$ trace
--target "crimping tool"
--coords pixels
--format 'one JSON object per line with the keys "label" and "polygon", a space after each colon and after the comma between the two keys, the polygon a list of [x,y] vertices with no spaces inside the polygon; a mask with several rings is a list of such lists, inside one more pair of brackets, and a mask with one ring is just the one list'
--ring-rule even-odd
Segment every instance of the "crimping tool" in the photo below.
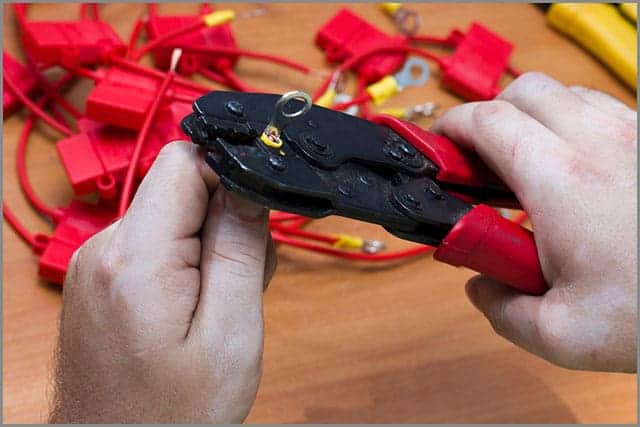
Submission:
{"label": "crimping tool", "polygon": [[499,179],[472,153],[463,150],[446,138],[390,116],[378,116],[369,121],[314,105],[305,92],[292,92],[282,95],[230,92],[212,92],[194,101],[193,112],[182,121],[183,132],[207,151],[207,163],[217,172],[225,188],[272,208],[316,218],[335,214],[381,225],[400,238],[437,247],[434,258],[453,265],[470,267],[527,293],[540,295],[547,289],[539,262],[533,235],[530,231],[504,218],[494,209],[482,203],[505,207],[518,207],[517,199]]}

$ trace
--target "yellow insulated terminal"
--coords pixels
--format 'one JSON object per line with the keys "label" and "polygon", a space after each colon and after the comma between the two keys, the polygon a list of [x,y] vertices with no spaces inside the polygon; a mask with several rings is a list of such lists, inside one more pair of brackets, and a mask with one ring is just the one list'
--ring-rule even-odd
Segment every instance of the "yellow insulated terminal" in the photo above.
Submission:
{"label": "yellow insulated terminal", "polygon": [[402,8],[402,3],[394,2],[386,2],[384,3],[379,3],[379,8],[392,17],[395,16],[399,9]]}
{"label": "yellow insulated terminal", "polygon": [[225,24],[231,21],[235,18],[236,14],[233,10],[218,10],[220,11],[215,11],[207,14],[202,17],[203,21],[207,27],[212,27]]}
{"label": "yellow insulated terminal", "polygon": [[335,236],[337,240],[333,243],[334,248],[345,249],[361,249],[364,244],[364,240],[359,237],[346,234],[336,234]]}
{"label": "yellow insulated terminal", "polygon": [[598,58],[606,65],[630,87],[636,90],[637,86],[637,36],[635,26],[622,16],[614,6],[606,4],[586,3],[556,3],[551,6],[546,16],[549,24],[556,29],[570,37]]}
{"label": "yellow insulated terminal", "polygon": [[400,91],[397,79],[393,76],[386,76],[375,83],[368,86],[366,90],[375,105],[379,105]]}
{"label": "yellow insulated terminal", "polygon": [[315,104],[322,107],[329,108],[332,106],[337,95],[337,93],[335,89],[330,88],[326,91],[316,100]]}

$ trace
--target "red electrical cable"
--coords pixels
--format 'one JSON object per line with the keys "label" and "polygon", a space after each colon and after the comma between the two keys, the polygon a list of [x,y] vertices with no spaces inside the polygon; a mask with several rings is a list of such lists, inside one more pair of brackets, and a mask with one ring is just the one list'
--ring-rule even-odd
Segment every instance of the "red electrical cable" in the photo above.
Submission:
{"label": "red electrical cable", "polygon": [[214,54],[234,56],[242,56],[255,59],[263,60],[282,65],[306,73],[310,73],[311,69],[305,65],[276,55],[252,51],[244,49],[218,46],[179,46],[185,52],[201,54]]}
{"label": "red electrical cable", "polygon": [[198,70],[199,73],[206,78],[226,87],[229,87],[230,85],[227,79],[226,79],[221,75],[214,71],[207,68],[203,68]]}
{"label": "red electrical cable", "polygon": [[413,42],[429,44],[433,44],[452,47],[456,46],[456,41],[448,37],[446,38],[432,36],[415,35],[409,36],[409,40]]}
{"label": "red electrical cable", "polygon": [[142,19],[137,19],[129,39],[125,56],[126,58],[130,59],[134,51],[136,43],[142,30],[144,23]]}
{"label": "red electrical cable", "polygon": [[163,34],[160,36],[146,43],[131,55],[131,59],[137,61],[148,52],[159,46],[159,45],[188,33],[197,31],[206,27],[205,22],[201,19],[193,23]]}
{"label": "red electrical cable", "polygon": [[4,69],[3,78],[4,82],[6,83],[9,89],[13,92],[23,105],[27,107],[30,111],[50,126],[67,136],[71,136],[73,132],[67,127],[52,117],[39,107],[31,100],[26,96],[12,79],[8,77],[8,73]]}
{"label": "red electrical cable", "polygon": [[76,119],[81,118],[83,114],[60,95],[56,89],[52,87],[52,86],[39,69],[35,61],[28,55],[26,55],[26,63],[29,69],[37,79],[39,86],[43,88],[44,91],[50,99],[54,101],[70,114]]}
{"label": "red electrical cable", "polygon": [[21,238],[28,244],[35,249],[38,245],[35,235],[31,234],[17,218],[10,209],[6,203],[3,203],[3,216],[8,223]]}
{"label": "red electrical cable", "polygon": [[[151,76],[158,78],[165,78],[167,73],[157,70],[145,67],[135,62],[116,56],[110,56],[109,61],[124,68],[126,68]],[[175,84],[204,94],[211,91],[212,89],[202,85],[200,85],[190,80],[185,79],[178,76],[175,76],[174,80]]]}
{"label": "red electrical cable", "polygon": [[222,68],[221,72],[223,76],[227,82],[227,85],[236,90],[243,92],[262,92],[256,89],[255,89],[241,81],[237,76],[231,69],[227,68]]}
{"label": "red electrical cable", "polygon": [[81,19],[85,20],[89,19],[88,14],[88,9],[90,8],[93,15],[93,20],[95,21],[99,21],[100,19],[98,5],[94,3],[86,4],[88,3],[81,3],[79,12],[80,16]]}
{"label": "red electrical cable", "polygon": [[[26,167],[26,148],[30,134],[37,118],[33,115],[29,115],[24,123],[22,131],[18,141],[16,157],[16,167],[21,188],[25,196],[36,210],[52,218],[54,222],[58,222],[61,215],[60,211],[47,205],[37,196],[28,178]],[[51,86],[53,90],[58,91],[68,83],[73,80],[75,76],[69,73],[62,77]],[[38,102],[38,106],[43,106],[49,99],[49,95],[44,95]]]}
{"label": "red electrical cable", "polygon": [[28,178],[26,167],[26,146],[36,118],[31,114],[25,122],[19,139],[16,156],[17,170],[20,184],[24,194],[34,208],[43,214],[48,216],[54,220],[54,222],[58,222],[61,216],[61,212],[58,210],[45,204],[36,194]]}
{"label": "red electrical cable", "polygon": [[[368,104],[364,103],[360,105],[360,107],[359,112],[361,117],[368,120],[370,119],[371,115]],[[360,95],[366,93],[366,89],[367,83],[366,79],[362,76],[360,76],[358,80],[358,94]]]}
{"label": "red electrical cable", "polygon": [[420,255],[434,249],[429,246],[420,246],[409,249],[379,254],[369,254],[365,253],[344,251],[298,240],[284,235],[277,231],[272,231],[272,237],[275,242],[282,243],[296,247],[337,257],[351,260],[370,261],[388,261],[400,259]]}
{"label": "red electrical cable", "polygon": [[511,65],[509,63],[506,68],[507,73],[511,74],[514,77],[518,77],[523,73]]}
{"label": "red electrical cable", "polygon": [[149,17],[153,17],[157,16],[158,12],[158,7],[157,3],[148,3],[147,6],[147,12],[149,16]]}
{"label": "red electrical cable", "polygon": [[315,240],[327,243],[333,244],[340,239],[334,236],[320,234],[280,224],[277,222],[270,222],[270,230],[276,230],[282,233],[294,235],[302,238]]}
{"label": "red electrical cable", "polygon": [[357,105],[363,104],[371,100],[371,96],[366,92],[363,94],[361,94],[349,101],[333,105],[331,108],[338,111],[342,111],[352,106]]}
{"label": "red electrical cable", "polygon": [[276,211],[272,211],[269,217],[270,222],[271,221],[286,221],[303,218],[301,215],[291,213]]}
{"label": "red electrical cable", "polygon": [[118,207],[118,216],[121,217],[125,213],[130,202],[133,184],[139,160],[143,146],[149,132],[154,119],[165,96],[167,90],[175,75],[175,70],[171,69],[166,75],[159,88],[155,99],[147,114],[144,124],[138,135],[126,174]]}

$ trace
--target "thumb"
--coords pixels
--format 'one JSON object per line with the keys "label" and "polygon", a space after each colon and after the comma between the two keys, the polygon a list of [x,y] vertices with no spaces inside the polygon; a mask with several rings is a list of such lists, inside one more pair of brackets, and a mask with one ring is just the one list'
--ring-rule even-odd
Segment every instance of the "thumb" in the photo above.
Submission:
{"label": "thumb", "polygon": [[490,278],[480,275],[469,280],[466,285],[466,292],[473,305],[486,316],[496,333],[517,345],[541,357],[545,357],[544,344],[539,334],[540,309],[542,297],[531,296],[520,293]]}

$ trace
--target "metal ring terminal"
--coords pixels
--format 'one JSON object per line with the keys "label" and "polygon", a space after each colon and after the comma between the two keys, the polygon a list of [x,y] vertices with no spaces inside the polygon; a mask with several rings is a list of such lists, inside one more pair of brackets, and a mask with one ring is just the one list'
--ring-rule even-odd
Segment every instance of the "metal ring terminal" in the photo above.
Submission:
{"label": "metal ring terminal", "polygon": [[[267,146],[274,148],[280,148],[282,145],[282,140],[280,136],[281,131],[293,121],[305,115],[311,108],[313,104],[311,96],[305,92],[301,91],[292,91],[286,93],[276,102],[274,112],[270,122],[266,127],[260,138]],[[292,113],[287,113],[284,109],[287,104],[294,99],[300,100],[304,102],[302,108]]]}
{"label": "metal ring terminal", "polygon": [[[405,63],[403,68],[394,76],[400,89],[410,86],[420,86],[426,83],[430,75],[430,71],[426,61],[417,57],[410,57]],[[420,75],[417,77],[413,77],[412,70],[417,67],[420,71]]]}
{"label": "metal ring terminal", "polygon": [[414,35],[418,31],[421,26],[422,22],[421,17],[415,10],[409,10],[404,8],[400,8],[396,13],[394,17],[399,28],[402,33],[406,35]]}

